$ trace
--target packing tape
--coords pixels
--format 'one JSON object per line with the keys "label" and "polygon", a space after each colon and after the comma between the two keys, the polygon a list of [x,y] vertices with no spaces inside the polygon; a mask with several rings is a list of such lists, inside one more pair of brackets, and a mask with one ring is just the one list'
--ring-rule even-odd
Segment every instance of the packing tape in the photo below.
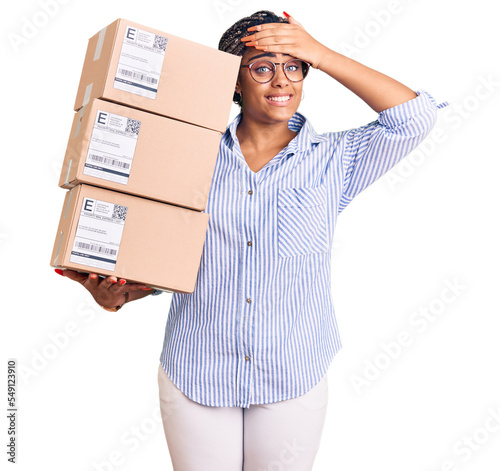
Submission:
{"label": "packing tape", "polygon": [[107,27],[104,27],[99,33],[99,35],[93,60],[96,61],[100,59],[100,57],[105,36]]}
{"label": "packing tape", "polygon": [[68,186],[69,184],[69,176],[72,164],[73,159],[70,159],[68,163],[68,166],[65,179],[64,186]]}
{"label": "packing tape", "polygon": [[84,106],[89,103],[91,94],[92,92],[93,83],[91,83],[87,85],[84,96],[82,106]]}
{"label": "packing tape", "polygon": [[63,218],[66,219],[67,217],[70,205],[74,190],[72,190],[74,189],[70,190],[67,203],[64,214]]}
{"label": "packing tape", "polygon": [[[58,247],[57,245],[56,254],[53,263],[56,266],[58,266],[58,257],[59,257],[62,240],[63,235],[63,231],[61,229],[59,236]],[[73,194],[73,190],[70,190],[63,218],[66,219],[67,217],[71,201]]]}
{"label": "packing tape", "polygon": [[61,231],[59,237],[58,246],[57,244],[56,254],[53,263],[56,266],[58,266],[58,258],[60,253],[60,249],[62,241],[63,231]]}
{"label": "packing tape", "polygon": [[75,131],[74,137],[76,137],[78,136],[82,121],[85,108],[85,104],[81,109],[79,113],[78,120]]}

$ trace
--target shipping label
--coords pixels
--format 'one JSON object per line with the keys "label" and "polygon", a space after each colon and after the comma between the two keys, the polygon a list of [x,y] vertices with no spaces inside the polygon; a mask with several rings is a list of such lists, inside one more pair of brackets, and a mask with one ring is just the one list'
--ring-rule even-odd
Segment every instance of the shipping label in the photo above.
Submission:
{"label": "shipping label", "polygon": [[141,121],[136,120],[104,111],[97,110],[96,116],[87,154],[83,174],[121,184],[127,185],[129,178],[133,159],[141,125]]}
{"label": "shipping label", "polygon": [[114,271],[117,259],[128,208],[125,206],[85,197],[83,201],[70,259],[71,262],[91,267]]}
{"label": "shipping label", "polygon": [[114,81],[114,88],[129,92],[152,99],[156,98],[168,38],[130,26],[126,26],[118,65]]}

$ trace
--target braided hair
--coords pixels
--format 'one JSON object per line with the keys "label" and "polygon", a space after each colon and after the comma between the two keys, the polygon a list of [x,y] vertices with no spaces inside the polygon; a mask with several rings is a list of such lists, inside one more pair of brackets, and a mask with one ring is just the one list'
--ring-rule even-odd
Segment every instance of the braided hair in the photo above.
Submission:
{"label": "braided hair", "polygon": [[[271,11],[263,10],[255,13],[247,17],[241,19],[232,25],[222,36],[219,42],[218,49],[231,54],[239,56],[243,56],[248,47],[246,47],[244,42],[241,41],[241,38],[250,34],[247,30],[247,28],[261,24],[270,23],[288,23],[288,19],[278,16]],[[233,101],[237,104],[241,106],[242,95],[234,91]]]}

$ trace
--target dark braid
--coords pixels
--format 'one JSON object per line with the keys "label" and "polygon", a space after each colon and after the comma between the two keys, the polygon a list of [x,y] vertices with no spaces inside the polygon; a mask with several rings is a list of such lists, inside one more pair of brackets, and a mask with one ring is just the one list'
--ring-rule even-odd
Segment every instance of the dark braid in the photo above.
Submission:
{"label": "dark braid", "polygon": [[[241,38],[250,34],[247,30],[247,28],[261,24],[270,23],[288,23],[288,19],[278,16],[271,11],[261,10],[247,17],[241,19],[231,26],[222,36],[219,42],[218,49],[231,54],[239,56],[243,56],[248,47],[246,47],[244,42],[241,41]],[[233,99],[237,104],[241,105],[241,95],[235,92]]]}

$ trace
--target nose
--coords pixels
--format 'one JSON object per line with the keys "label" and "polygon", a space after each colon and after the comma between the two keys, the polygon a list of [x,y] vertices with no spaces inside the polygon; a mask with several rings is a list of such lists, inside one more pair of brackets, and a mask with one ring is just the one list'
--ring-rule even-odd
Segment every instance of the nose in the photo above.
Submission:
{"label": "nose", "polygon": [[276,64],[276,69],[275,74],[271,82],[272,86],[280,87],[284,87],[289,85],[289,80],[286,76],[284,72],[283,64],[278,64],[277,66]]}

